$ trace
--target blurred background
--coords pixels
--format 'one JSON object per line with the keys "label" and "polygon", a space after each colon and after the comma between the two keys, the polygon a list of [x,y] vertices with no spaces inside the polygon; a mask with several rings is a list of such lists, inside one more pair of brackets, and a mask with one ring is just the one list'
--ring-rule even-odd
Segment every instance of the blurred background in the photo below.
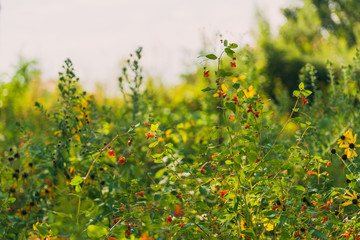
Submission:
{"label": "blurred background", "polygon": [[0,81],[8,82],[14,74],[20,57],[30,60],[36,60],[41,71],[43,81],[56,79],[65,59],[70,58],[73,62],[77,73],[84,88],[93,92],[98,82],[111,95],[118,93],[117,80],[121,71],[121,65],[128,54],[140,46],[144,47],[142,63],[145,77],[151,77],[166,84],[178,84],[181,80],[179,75],[195,71],[200,63],[199,56],[201,51],[213,51],[218,42],[220,34],[231,42],[235,42],[242,46],[249,44],[253,46],[256,42],[255,37],[257,26],[257,13],[267,20],[274,35],[278,34],[278,27],[286,22],[280,8],[301,6],[303,1],[271,0],[229,0],[221,1],[213,0],[181,1],[169,0],[165,1],[157,0],[152,1],[144,0],[109,0],[105,1],[91,0],[35,0],[31,1],[23,0],[2,0],[0,15],[0,70],[1,76]]}

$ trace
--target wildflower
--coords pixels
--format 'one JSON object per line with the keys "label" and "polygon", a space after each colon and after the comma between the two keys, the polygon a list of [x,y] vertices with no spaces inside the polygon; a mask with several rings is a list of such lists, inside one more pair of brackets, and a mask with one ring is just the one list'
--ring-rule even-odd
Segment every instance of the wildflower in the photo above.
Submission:
{"label": "wildflower", "polygon": [[285,206],[282,201],[278,200],[277,200],[275,205],[273,207],[272,205],[272,210],[275,211],[280,208],[284,211],[285,210]]}
{"label": "wildflower", "polygon": [[48,186],[42,191],[41,191],[40,195],[44,197],[46,197],[52,199],[54,195],[53,190],[54,189]]}
{"label": "wildflower", "polygon": [[11,198],[16,192],[16,188],[14,187],[10,187],[9,190],[9,194]]}
{"label": "wildflower", "polygon": [[200,171],[201,173],[205,174],[207,171],[206,170],[202,168]]}
{"label": "wildflower", "polygon": [[316,175],[317,175],[317,173],[312,171],[310,171],[308,172],[309,176]]}
{"label": "wildflower", "polygon": [[151,137],[155,136],[155,134],[153,134],[150,132],[149,132],[145,134],[147,138],[148,141]]}
{"label": "wildflower", "polygon": [[309,103],[304,96],[301,96],[302,100],[302,105],[308,104]]}
{"label": "wildflower", "polygon": [[146,235],[148,234],[144,233],[143,233],[139,239],[140,240],[154,240],[154,239]]}
{"label": "wildflower", "polygon": [[346,134],[341,135],[339,139],[337,140],[337,144],[341,145],[339,146],[343,145],[347,145],[345,144],[349,143],[350,140],[353,139],[352,132],[349,130],[348,130],[344,133]]}
{"label": "wildflower", "polygon": [[15,215],[17,215],[24,220],[26,217],[27,219],[28,214],[29,214],[27,210],[25,209],[19,209],[17,214]]}
{"label": "wildflower", "polygon": [[150,124],[146,122],[144,122],[144,125],[147,127],[151,127],[151,124]]}
{"label": "wildflower", "polygon": [[323,221],[323,223],[328,221],[328,217],[327,216],[323,216],[322,223]]}
{"label": "wildflower", "polygon": [[234,62],[230,62],[230,66],[232,67],[236,67],[236,63]]}
{"label": "wildflower", "polygon": [[166,222],[170,224],[170,222],[171,224],[173,220],[171,216],[170,215],[166,218]]}
{"label": "wildflower", "polygon": [[205,71],[204,72],[204,77],[209,77],[209,70]]}
{"label": "wildflower", "polygon": [[114,157],[115,155],[115,154],[114,150],[108,150],[108,153],[109,157]]}
{"label": "wildflower", "polygon": [[229,120],[230,121],[235,121],[234,115],[230,115]]}
{"label": "wildflower", "polygon": [[34,201],[30,201],[28,205],[27,204],[27,208],[29,211],[33,211],[37,209],[37,207]]}
{"label": "wildflower", "polygon": [[125,164],[125,157],[121,156],[118,161],[119,164]]}
{"label": "wildflower", "polygon": [[353,135],[351,131],[350,131],[348,139],[348,142],[346,143],[343,142],[340,146],[342,148],[346,148],[345,151],[346,156],[347,154],[347,158],[356,157],[357,155],[356,150],[355,152],[355,147],[360,147],[360,145],[356,144],[356,142],[357,134]]}
{"label": "wildflower", "polygon": [[307,210],[307,206],[306,205],[302,205],[302,207],[300,211],[301,212],[305,212],[303,211]]}
{"label": "wildflower", "polygon": [[326,168],[332,164],[329,160],[326,164]]}
{"label": "wildflower", "polygon": [[320,209],[324,209],[328,211],[330,211],[330,206],[333,202],[332,198],[330,201],[326,201],[328,202],[324,205],[318,208]]}
{"label": "wildflower", "polygon": [[144,191],[141,191],[134,194],[137,196],[145,197],[144,196]]}
{"label": "wildflower", "polygon": [[220,197],[223,198],[225,194],[226,194],[230,191],[228,190],[222,190],[224,191],[219,191]]}
{"label": "wildflower", "polygon": [[231,101],[235,102],[235,103],[239,104],[239,103],[238,99],[235,95]]}
{"label": "wildflower", "polygon": [[331,153],[334,154],[336,154],[336,150],[335,149],[331,149]]}
{"label": "wildflower", "polygon": [[252,85],[247,89],[243,90],[244,94],[245,94],[244,98],[247,97],[245,98],[250,98],[254,96],[255,96],[256,93]]}
{"label": "wildflower", "polygon": [[343,154],[341,158],[345,161],[346,159],[347,161],[347,155],[345,154]]}
{"label": "wildflower", "polygon": [[344,193],[343,198],[351,200],[349,201],[348,201],[342,204],[342,206],[347,206],[352,204],[357,205],[360,207],[360,200],[359,202],[360,196],[357,196],[356,192],[354,190],[352,195],[347,189],[346,192],[347,195],[345,195]]}
{"label": "wildflower", "polygon": [[236,77],[232,77],[231,79],[233,83],[237,82],[238,80],[242,81],[246,79],[246,76],[244,75],[243,75]]}
{"label": "wildflower", "polygon": [[250,126],[247,122],[245,125],[245,129],[250,129]]}
{"label": "wildflower", "polygon": [[180,217],[184,215],[184,213],[182,211],[182,207],[180,205],[176,205],[174,211],[174,216],[176,217]]}

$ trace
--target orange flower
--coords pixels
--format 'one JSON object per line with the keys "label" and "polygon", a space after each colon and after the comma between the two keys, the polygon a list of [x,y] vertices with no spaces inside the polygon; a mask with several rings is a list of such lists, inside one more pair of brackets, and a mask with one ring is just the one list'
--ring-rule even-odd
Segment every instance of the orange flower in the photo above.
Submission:
{"label": "orange flower", "polygon": [[155,134],[153,134],[149,132],[145,134],[147,138],[148,141],[151,137],[155,136]]}
{"label": "orange flower", "polygon": [[250,126],[247,122],[245,125],[245,129],[250,129]]}
{"label": "orange flower", "polygon": [[232,67],[236,67],[236,63],[234,62],[230,62],[230,66]]}
{"label": "orange flower", "polygon": [[150,127],[152,125],[146,122],[144,122],[144,123],[146,127]]}
{"label": "orange flower", "polygon": [[146,235],[148,234],[144,233],[143,233],[139,239],[140,240],[154,240],[154,239]]}
{"label": "orange flower", "polygon": [[307,206],[305,205],[303,205],[300,212],[302,212],[306,210],[307,208]]}
{"label": "orange flower", "polygon": [[205,71],[204,72],[204,77],[209,77],[209,70]]}
{"label": "orange flower", "polygon": [[239,104],[239,103],[238,99],[235,95],[232,100],[230,101],[232,101]]}
{"label": "orange flower", "polygon": [[108,153],[109,157],[114,157],[115,155],[115,154],[114,150],[108,150]]}
{"label": "orange flower", "polygon": [[230,121],[235,121],[234,115],[230,115],[229,120]]}
{"label": "orange flower", "polygon": [[207,171],[206,170],[202,168],[200,171],[201,173],[205,174]]}
{"label": "orange flower", "polygon": [[226,194],[230,191],[228,190],[222,190],[224,191],[219,191],[220,197],[223,198],[225,194]]}
{"label": "orange flower", "polygon": [[134,194],[137,196],[145,197],[144,196],[144,191],[141,191]]}
{"label": "orange flower", "polygon": [[317,175],[317,173],[312,171],[310,171],[308,172],[309,176],[316,175]]}
{"label": "orange flower", "polygon": [[328,221],[328,217],[326,216],[324,216],[322,220],[322,222],[324,222]]}
{"label": "orange flower", "polygon": [[121,156],[118,161],[119,164],[125,164],[125,157]]}
{"label": "orange flower", "polygon": [[304,96],[301,96],[302,100],[302,105],[308,104],[308,102]]}
{"label": "orange flower", "polygon": [[171,224],[173,220],[171,216],[170,215],[166,218],[166,222],[170,224],[170,222]]}
{"label": "orange flower", "polygon": [[184,213],[182,211],[182,207],[180,205],[176,205],[174,211],[174,216],[176,217],[180,217],[184,215]]}
{"label": "orange flower", "polygon": [[332,164],[329,160],[326,164],[326,168]]}

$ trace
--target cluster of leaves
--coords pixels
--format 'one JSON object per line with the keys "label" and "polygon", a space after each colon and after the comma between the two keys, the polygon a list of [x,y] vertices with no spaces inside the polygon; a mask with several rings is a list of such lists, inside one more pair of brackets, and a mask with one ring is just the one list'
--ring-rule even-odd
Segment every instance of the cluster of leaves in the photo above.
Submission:
{"label": "cluster of leaves", "polygon": [[[32,113],[38,122],[39,129],[31,129],[28,120],[14,115],[17,120],[16,141],[1,145],[1,184],[0,235],[2,239],[164,239],[287,239],[306,238],[333,239],[351,237],[358,238],[358,223],[360,160],[356,153],[356,136],[350,129],[356,130],[359,123],[356,109],[359,93],[359,52],[355,57],[353,66],[344,67],[340,77],[335,77],[330,61],[328,67],[330,87],[322,91],[318,87],[315,67],[307,64],[300,73],[301,81],[293,92],[294,104],[284,116],[282,107],[274,104],[263,94],[253,66],[251,53],[246,49],[237,50],[238,45],[224,40],[221,53],[204,55],[205,69],[196,77],[204,80],[198,85],[167,90],[160,96],[149,86],[143,91],[140,62],[141,48],[127,64],[119,81],[125,100],[121,103],[101,105],[95,98],[82,91],[70,60],[65,61],[64,70],[59,75],[56,105],[50,108],[39,101],[35,103],[36,111]],[[1,85],[1,91],[9,85]],[[9,133],[4,130],[4,139]],[[11,136],[16,135],[11,128]]]}

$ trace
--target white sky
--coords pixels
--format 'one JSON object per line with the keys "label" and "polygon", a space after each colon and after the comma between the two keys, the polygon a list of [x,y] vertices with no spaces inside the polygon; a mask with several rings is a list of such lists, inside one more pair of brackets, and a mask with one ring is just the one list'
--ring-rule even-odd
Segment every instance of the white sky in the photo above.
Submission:
{"label": "white sky", "polygon": [[0,73],[6,72],[11,74],[20,56],[39,61],[44,80],[57,78],[66,57],[71,59],[84,86],[89,90],[93,89],[96,82],[100,82],[107,88],[117,87],[117,79],[120,74],[120,63],[139,46],[144,46],[142,63],[146,76],[152,76],[160,78],[164,83],[178,83],[180,74],[195,69],[199,62],[199,51],[204,48],[204,35],[208,41],[209,45],[207,50],[211,51],[218,44],[216,34],[220,33],[231,42],[235,42],[241,45],[252,42],[251,30],[256,28],[255,15],[255,6],[258,6],[274,28],[283,23],[283,18],[280,12],[280,7],[285,7],[296,0],[31,0],[1,0],[0,21]]}

